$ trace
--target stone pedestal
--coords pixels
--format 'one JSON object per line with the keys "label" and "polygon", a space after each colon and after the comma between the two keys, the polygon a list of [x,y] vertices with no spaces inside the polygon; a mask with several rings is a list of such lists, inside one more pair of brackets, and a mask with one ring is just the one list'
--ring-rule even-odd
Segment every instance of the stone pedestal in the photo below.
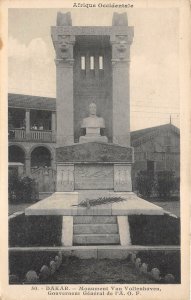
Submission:
{"label": "stone pedestal", "polygon": [[95,142],[93,141],[99,142],[103,142],[107,143],[108,141],[107,137],[105,136],[97,135],[89,134],[88,136],[88,134],[85,136],[81,136],[79,140],[80,143]]}
{"label": "stone pedestal", "polygon": [[118,145],[96,142],[95,141],[82,144],[77,144],[61,147],[56,149],[57,171],[57,192],[67,192],[77,190],[113,190],[117,192],[132,191],[131,176],[131,165],[133,158],[133,149],[129,147],[123,147]]}
{"label": "stone pedestal", "polygon": [[56,191],[59,192],[70,192],[74,191],[74,164],[57,164],[57,180]]}

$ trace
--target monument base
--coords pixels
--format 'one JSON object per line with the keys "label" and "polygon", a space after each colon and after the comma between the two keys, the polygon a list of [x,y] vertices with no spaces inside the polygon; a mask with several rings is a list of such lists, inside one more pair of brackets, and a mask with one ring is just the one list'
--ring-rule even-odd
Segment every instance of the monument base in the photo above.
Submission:
{"label": "monument base", "polygon": [[133,161],[133,151],[131,147],[123,147],[119,145],[92,141],[94,142],[80,143],[68,146],[60,147],[56,149],[57,173],[57,183],[56,190],[59,192],[72,192],[76,190],[113,190],[119,192],[132,192],[131,173],[131,165]]}
{"label": "monument base", "polygon": [[[36,215],[62,215],[62,227],[61,242],[64,247],[77,246],[108,245],[116,245],[127,246],[131,245],[130,231],[128,217],[130,215],[162,215],[165,213],[163,209],[153,204],[138,197],[133,192],[120,192],[97,190],[85,191],[65,192],[58,192],[47,198],[25,209],[25,213],[27,216]],[[95,199],[108,199],[107,203],[97,205],[93,205],[91,200]],[[122,201],[114,202],[110,201],[115,197],[120,197]],[[82,205],[82,201],[86,203],[88,198],[89,205],[86,206]]]}
{"label": "monument base", "polygon": [[[25,209],[25,215],[59,215],[66,216],[85,215],[89,216],[94,215],[100,215],[104,216],[115,215],[123,216],[144,214],[147,215],[164,215],[164,210],[160,207],[149,202],[139,197],[132,192],[116,192],[109,190],[80,190],[82,191],[66,192],[57,192],[53,194],[49,197],[42,200],[36,203]],[[95,199],[101,197],[109,198],[114,197],[120,197],[124,199],[123,201],[104,204],[94,206],[90,206],[90,208],[83,207],[77,205],[82,201],[89,199]]]}
{"label": "monument base", "polygon": [[89,135],[91,136],[85,135],[87,136],[80,136],[79,141],[79,143],[95,142],[103,142],[107,143],[108,142],[108,138],[105,136],[100,136],[102,135],[98,136],[93,136]]}

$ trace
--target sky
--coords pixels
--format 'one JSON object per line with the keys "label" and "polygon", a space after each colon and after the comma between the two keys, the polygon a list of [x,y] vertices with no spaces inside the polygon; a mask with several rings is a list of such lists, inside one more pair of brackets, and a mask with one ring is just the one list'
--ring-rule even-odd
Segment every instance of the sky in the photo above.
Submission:
{"label": "sky", "polygon": [[[179,127],[179,18],[178,9],[173,8],[167,9],[145,9],[140,8],[126,10],[128,17],[128,25],[134,27],[134,38],[131,47],[130,80],[130,117],[131,131],[154,126],[165,124],[170,122],[170,114],[172,124]],[[71,10],[72,21],[72,25],[77,26],[111,26],[113,11],[124,12],[124,10],[102,9],[89,9],[85,8],[81,9],[20,9],[9,9],[9,42],[8,46],[9,50],[8,54],[9,78],[8,84],[10,93],[25,94],[30,95],[41,96],[56,97],[56,69],[54,60],[55,54],[50,33],[50,27],[56,25],[56,16],[58,11],[66,12]]]}

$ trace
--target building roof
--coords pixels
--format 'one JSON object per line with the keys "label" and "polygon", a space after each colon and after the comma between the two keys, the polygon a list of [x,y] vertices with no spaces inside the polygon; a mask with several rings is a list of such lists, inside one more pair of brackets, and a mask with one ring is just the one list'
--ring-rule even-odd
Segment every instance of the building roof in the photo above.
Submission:
{"label": "building roof", "polygon": [[177,127],[170,123],[168,124],[166,124],[148,128],[143,129],[135,131],[133,131],[130,133],[131,137],[131,142],[132,146],[137,146],[148,141],[149,140],[154,138],[162,133],[170,132],[174,132],[175,134],[180,135],[180,131]]}
{"label": "building roof", "polygon": [[19,94],[15,94],[9,93],[8,96],[8,105],[9,107],[20,108],[29,109],[46,110],[55,111],[56,109],[56,99],[54,98],[38,96],[25,95]]}
{"label": "building roof", "polygon": [[178,134],[180,134],[180,132],[179,128],[178,128],[172,124],[168,123],[169,124],[165,124],[157,126],[146,128],[134,131],[131,132],[131,137],[134,139],[136,139],[148,133],[150,133],[157,130],[162,130],[166,129],[170,130],[169,129],[174,131]]}

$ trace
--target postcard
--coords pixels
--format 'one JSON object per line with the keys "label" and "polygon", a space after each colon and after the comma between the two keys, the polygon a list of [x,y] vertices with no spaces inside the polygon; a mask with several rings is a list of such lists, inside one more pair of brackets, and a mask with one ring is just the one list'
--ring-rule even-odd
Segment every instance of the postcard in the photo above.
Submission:
{"label": "postcard", "polygon": [[176,1],[139,0],[111,1],[18,1],[1,1],[1,77],[1,210],[1,280],[1,300],[24,299],[174,299],[189,300],[190,263],[189,254],[190,136],[190,4],[188,0]]}

